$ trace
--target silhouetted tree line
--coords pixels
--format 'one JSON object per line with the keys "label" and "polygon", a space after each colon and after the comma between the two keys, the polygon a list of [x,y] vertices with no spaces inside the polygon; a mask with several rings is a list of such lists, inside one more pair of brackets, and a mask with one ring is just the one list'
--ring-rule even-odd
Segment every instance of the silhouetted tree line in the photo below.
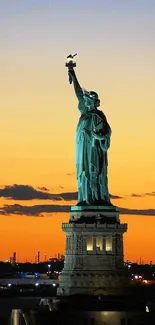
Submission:
{"label": "silhouetted tree line", "polygon": [[[0,276],[7,274],[8,275],[14,275],[20,272],[42,273],[46,273],[50,270],[51,274],[52,274],[56,271],[61,272],[62,269],[64,265],[64,260],[60,260],[54,259],[54,261],[49,262],[41,262],[37,264],[28,262],[26,263],[14,263],[4,262],[0,261]],[[135,264],[131,264],[130,270],[130,275],[135,274],[139,274],[146,278],[144,279],[151,280],[155,279],[155,265],[146,264],[142,265],[134,263]],[[49,266],[48,265],[50,265],[50,269]]]}
{"label": "silhouetted tree line", "polygon": [[[42,274],[46,273],[50,270],[51,274],[53,274],[55,270],[56,271],[61,272],[62,269],[64,264],[64,260],[54,260],[56,261],[48,262],[42,262],[37,264],[28,262],[26,263],[14,263],[4,262],[0,261],[0,276],[7,274],[9,275],[14,274],[14,275],[20,272],[43,273]],[[49,266],[48,265],[50,265],[50,269]]]}

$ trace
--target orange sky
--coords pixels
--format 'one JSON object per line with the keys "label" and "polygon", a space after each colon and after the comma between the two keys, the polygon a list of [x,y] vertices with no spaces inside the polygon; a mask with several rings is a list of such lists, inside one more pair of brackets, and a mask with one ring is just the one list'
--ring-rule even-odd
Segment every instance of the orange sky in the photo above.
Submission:
{"label": "orange sky", "polygon": [[[99,93],[102,108],[112,129],[112,139],[109,151],[109,189],[111,194],[125,197],[112,202],[118,206],[130,209],[155,209],[154,190],[155,192],[155,130],[154,126],[155,114],[155,94],[154,90],[155,78],[155,43],[154,39],[155,29],[155,4],[151,1],[132,1],[115,0],[107,1],[93,0],[79,1],[75,3],[71,1],[24,0],[21,2],[8,0],[0,6],[0,67],[1,71],[0,80],[1,97],[0,142],[0,170],[1,186],[17,184],[29,185],[35,188],[43,186],[47,187],[51,193],[70,192],[77,190],[75,175],[75,131],[79,116],[76,99],[72,88],[69,84],[65,64],[66,56],[70,53],[78,52],[76,69],[81,85],[88,90],[95,90]],[[0,259],[6,260],[15,250],[20,261],[26,259],[33,260],[37,250],[40,250],[43,258],[45,252],[49,255],[64,251],[64,235],[61,231],[61,222],[69,220],[69,215],[52,213],[39,217],[19,215],[1,215],[0,240],[1,240]],[[128,232],[125,236],[125,258],[138,261],[140,257],[145,261],[154,260],[155,237],[153,236],[154,216],[127,215],[120,218],[129,224]],[[5,204],[16,204],[27,205],[56,203],[49,200],[14,201],[0,197],[1,207]],[[146,194],[140,198],[132,198],[130,193]],[[70,205],[74,202],[64,202]]]}
{"label": "orange sky", "polygon": [[[41,260],[44,260],[44,255],[47,254],[47,257],[54,256],[59,252],[63,254],[65,245],[65,236],[61,229],[61,222],[68,222],[68,214],[62,214],[58,213],[48,216],[40,217],[14,216],[2,217],[1,236],[1,241],[3,241],[3,250],[1,247],[1,259],[4,260],[9,259],[10,255],[15,251],[17,252],[17,260],[30,260],[35,261],[35,256],[38,250],[41,252]],[[121,222],[128,223],[128,231],[124,236],[124,248],[125,258],[134,261],[140,261],[140,257],[144,262],[148,262],[151,260],[155,261],[154,250],[154,237],[155,217],[138,216],[132,215],[131,216],[123,215],[121,218]]]}
{"label": "orange sky", "polygon": [[[33,216],[15,215],[11,214],[6,216],[1,215],[1,240],[3,244],[1,251],[1,259],[4,260],[8,259],[12,255],[13,251],[17,251],[17,257],[18,261],[23,261],[30,260],[34,262],[37,251],[41,251],[41,260],[45,260],[45,253],[47,257],[54,256],[58,253],[64,253],[65,241],[65,234],[62,232],[61,227],[62,222],[68,222],[69,217],[69,213],[45,213],[41,216]],[[140,257],[144,262],[148,262],[151,260],[155,261],[154,251],[155,243],[154,234],[155,220],[155,216],[127,215],[123,215],[120,217],[121,223],[128,223],[128,230],[124,237],[124,247],[125,259],[128,259],[132,261],[140,261]],[[113,203],[119,205],[117,206],[139,209],[144,209],[148,207],[147,201],[141,198],[123,198],[125,199],[112,200]],[[7,200],[2,202],[5,203],[26,205],[47,204],[56,204],[54,201],[49,203],[42,201],[34,200],[33,202],[15,201],[7,201]],[[150,196],[149,201],[149,208],[154,208],[154,201]],[[73,201],[67,203],[72,204],[77,203]],[[142,203],[146,202],[146,204]]]}

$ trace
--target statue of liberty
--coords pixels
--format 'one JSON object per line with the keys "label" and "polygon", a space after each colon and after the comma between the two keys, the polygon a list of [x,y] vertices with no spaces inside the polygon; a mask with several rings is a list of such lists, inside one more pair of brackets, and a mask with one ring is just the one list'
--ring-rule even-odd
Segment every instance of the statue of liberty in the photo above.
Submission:
{"label": "statue of liberty", "polygon": [[78,108],[81,114],[77,127],[76,134],[76,173],[78,184],[78,205],[81,206],[85,205],[102,206],[107,205],[105,206],[111,205],[108,189],[107,168],[108,166],[107,151],[110,146],[111,129],[103,112],[98,109],[100,102],[98,95],[95,91],[87,91],[81,88],[72,65],[68,66],[68,71],[70,83],[73,82],[74,88],[78,101]]}

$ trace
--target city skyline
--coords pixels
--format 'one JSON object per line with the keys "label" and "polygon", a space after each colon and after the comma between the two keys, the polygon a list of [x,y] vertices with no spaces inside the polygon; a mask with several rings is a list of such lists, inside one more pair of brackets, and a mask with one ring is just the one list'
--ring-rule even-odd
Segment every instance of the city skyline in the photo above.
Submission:
{"label": "city skyline", "polygon": [[[26,257],[22,259],[22,261],[21,262],[18,258],[18,252],[13,252],[12,256],[11,253],[9,257],[3,260],[0,259],[0,262],[13,264],[24,263],[30,263],[34,264],[43,263],[49,263],[47,264],[54,263],[52,262],[58,260],[62,261],[64,259],[65,255],[59,252],[51,256],[47,256],[47,254],[39,251],[40,255],[39,260],[39,262],[37,256],[38,256],[38,252],[37,251],[34,257],[30,260],[29,261]],[[134,261],[130,260],[124,260],[124,264],[127,265],[133,264],[142,265],[155,265],[155,260],[151,260],[147,263],[144,263],[144,261],[140,256],[138,259]]]}
{"label": "city skyline", "polygon": [[0,60],[1,72],[0,82],[1,88],[1,114],[0,127],[1,131],[0,146],[1,177],[0,198],[0,212],[1,224],[0,235],[3,248],[0,259],[4,259],[12,251],[18,251],[20,260],[25,256],[31,260],[35,253],[39,250],[51,255],[64,251],[65,237],[61,229],[61,223],[69,220],[69,206],[76,204],[77,184],[75,174],[75,132],[79,117],[77,102],[72,87],[69,83],[65,63],[68,54],[78,52],[76,59],[77,64],[76,73],[83,88],[97,91],[101,100],[101,108],[104,112],[112,129],[112,140],[108,155],[109,164],[108,168],[109,188],[113,204],[122,208],[121,221],[128,223],[128,232],[124,235],[125,249],[125,259],[137,261],[140,257],[147,262],[153,259],[155,240],[153,234],[155,223],[155,206],[154,202],[155,192],[155,155],[154,144],[155,138],[154,123],[155,113],[154,108],[155,96],[154,91],[155,73],[155,43],[154,39],[155,25],[155,3],[151,1],[129,1],[125,3],[121,0],[101,1],[89,1],[82,2],[64,1],[32,0],[12,3],[8,0],[0,6],[1,56]]}

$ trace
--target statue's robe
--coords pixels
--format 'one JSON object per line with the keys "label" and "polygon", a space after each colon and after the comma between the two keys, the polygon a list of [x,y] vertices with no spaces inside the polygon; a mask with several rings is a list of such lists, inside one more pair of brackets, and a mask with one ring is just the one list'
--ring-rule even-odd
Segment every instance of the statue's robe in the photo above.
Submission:
{"label": "statue's robe", "polygon": [[[84,104],[84,101],[80,101],[78,107],[81,113],[81,116],[78,123],[76,133],[76,168],[78,184],[78,202],[85,202],[88,204],[103,204],[105,201],[107,204],[110,202],[108,190],[107,170],[108,162],[107,155],[107,151],[110,145],[111,129],[103,112],[96,109],[90,111]],[[94,130],[105,136],[105,140],[100,140],[96,139],[92,131]]]}

